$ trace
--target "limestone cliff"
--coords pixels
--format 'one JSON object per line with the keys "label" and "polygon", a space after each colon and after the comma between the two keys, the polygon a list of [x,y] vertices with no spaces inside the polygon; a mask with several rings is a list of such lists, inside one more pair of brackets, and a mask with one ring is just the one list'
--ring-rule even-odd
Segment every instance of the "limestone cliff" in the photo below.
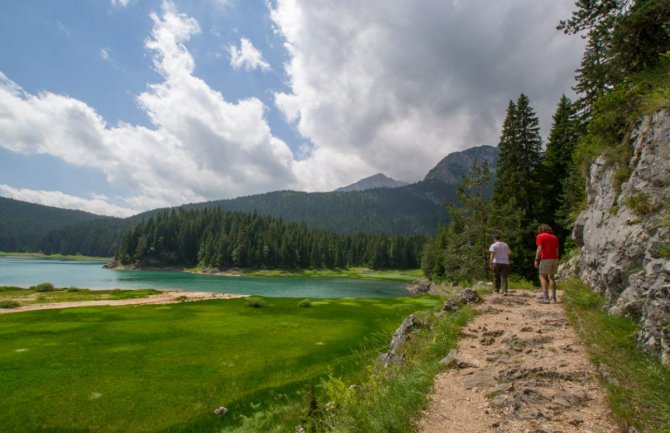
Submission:
{"label": "limestone cliff", "polygon": [[625,169],[609,162],[602,155],[590,167],[587,182],[588,207],[577,219],[572,236],[582,248],[576,262],[576,271],[583,281],[607,298],[609,313],[631,315],[641,320],[642,327],[637,339],[647,348],[659,353],[666,364],[670,364],[670,204],[670,111],[662,110],[641,119],[631,132],[630,137],[633,153],[627,167],[630,177],[618,186],[616,180]]}

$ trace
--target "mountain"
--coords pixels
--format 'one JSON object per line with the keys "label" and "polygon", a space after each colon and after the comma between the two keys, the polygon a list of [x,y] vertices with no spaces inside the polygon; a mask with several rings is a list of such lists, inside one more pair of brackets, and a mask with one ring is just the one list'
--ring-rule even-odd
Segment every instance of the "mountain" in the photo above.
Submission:
{"label": "mountain", "polygon": [[77,210],[70,210],[24,202],[8,198],[0,197],[0,250],[7,251],[35,251],[40,241],[51,232],[70,226],[91,221],[105,217]]}
{"label": "mountain", "polygon": [[[304,223],[310,228],[343,234],[380,233],[395,235],[434,235],[439,225],[448,221],[449,217],[444,202],[457,203],[457,187],[463,175],[469,172],[473,161],[487,161],[493,173],[497,159],[497,147],[480,146],[449,155],[427,174],[424,180],[410,185],[359,190],[312,193],[292,191],[278,191],[230,199],[183,205],[176,208],[193,209],[218,208],[224,211],[236,211],[276,217],[288,222]],[[157,209],[124,219],[104,217],[84,212],[60,209],[0,198],[0,251],[41,251],[47,253],[80,254],[100,256],[110,256],[114,254],[124,232],[129,228],[158,215],[163,209]]]}
{"label": "mountain", "polygon": [[408,185],[408,182],[398,181],[386,176],[382,173],[379,173],[372,176],[362,179],[357,182],[347,186],[336,189],[335,192],[361,191],[379,188],[395,188]]}
{"label": "mountain", "polygon": [[486,145],[481,146],[474,147],[458,152],[454,152],[448,155],[443,159],[425,176],[424,181],[436,180],[448,184],[458,184],[463,175],[468,173],[474,162],[481,163],[486,162],[494,174],[498,158],[498,148]]}

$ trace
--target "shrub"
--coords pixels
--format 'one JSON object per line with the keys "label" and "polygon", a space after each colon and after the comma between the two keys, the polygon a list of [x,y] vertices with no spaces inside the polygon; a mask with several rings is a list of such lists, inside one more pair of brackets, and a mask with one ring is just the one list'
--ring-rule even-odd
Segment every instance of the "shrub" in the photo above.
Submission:
{"label": "shrub", "polygon": [[312,304],[310,300],[308,299],[303,299],[305,300],[301,300],[298,304],[299,307],[307,308],[312,306]]}
{"label": "shrub", "polygon": [[38,292],[51,292],[55,290],[55,287],[50,283],[42,283],[31,287],[29,288]]}
{"label": "shrub", "polygon": [[670,243],[665,243],[660,246],[658,250],[658,257],[661,258],[670,259]]}
{"label": "shrub", "polygon": [[261,308],[265,306],[265,302],[262,299],[258,298],[249,298],[247,301],[246,305],[249,307],[254,308]]}
{"label": "shrub", "polygon": [[10,300],[2,300],[4,301],[0,301],[0,308],[7,309],[12,309],[20,307],[20,303],[16,301]]}
{"label": "shrub", "polygon": [[642,193],[638,193],[633,195],[625,197],[624,201],[625,205],[631,209],[636,216],[641,217],[653,212],[655,208],[650,199],[649,195]]}

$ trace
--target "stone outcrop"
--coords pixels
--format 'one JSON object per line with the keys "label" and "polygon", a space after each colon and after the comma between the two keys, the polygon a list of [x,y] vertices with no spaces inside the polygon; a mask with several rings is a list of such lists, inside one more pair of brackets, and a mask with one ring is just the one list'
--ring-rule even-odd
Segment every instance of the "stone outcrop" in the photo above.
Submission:
{"label": "stone outcrop", "polygon": [[409,337],[413,330],[420,325],[420,323],[413,314],[405,318],[405,319],[400,326],[395,332],[390,343],[389,351],[380,355],[379,359],[387,366],[392,363],[404,363],[404,354],[400,353],[400,349],[401,347]]}
{"label": "stone outcrop", "polygon": [[[670,261],[669,257],[670,241],[670,111],[663,110],[641,119],[630,134],[630,141],[633,152],[627,167],[620,167],[601,156],[590,167],[587,182],[588,207],[576,220],[572,237],[581,248],[579,256],[569,266],[582,280],[607,298],[609,313],[624,314],[640,319],[643,326],[637,338],[646,347],[661,354],[664,363],[670,364]],[[630,175],[624,182],[618,180],[627,169]]]}

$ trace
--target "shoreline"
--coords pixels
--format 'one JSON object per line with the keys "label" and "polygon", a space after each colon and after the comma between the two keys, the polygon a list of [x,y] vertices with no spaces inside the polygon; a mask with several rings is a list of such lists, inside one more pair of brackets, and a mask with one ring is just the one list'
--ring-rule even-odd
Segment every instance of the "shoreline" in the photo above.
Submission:
{"label": "shoreline", "polygon": [[172,289],[168,290],[155,289],[162,293],[151,295],[143,298],[139,298],[116,300],[106,299],[83,301],[47,302],[49,303],[23,305],[16,308],[7,309],[5,308],[0,308],[0,314],[7,314],[42,310],[87,307],[105,306],[150,305],[159,305],[220,299],[236,299],[249,297],[250,295],[223,293],[195,292],[181,291]]}
{"label": "shoreline", "polygon": [[396,281],[403,282],[409,285],[424,276],[417,274],[418,270],[373,270],[368,268],[330,269],[308,269],[298,270],[276,269],[260,269],[232,268],[224,270],[212,268],[191,268],[176,266],[129,266],[116,264],[110,262],[102,267],[109,269],[117,270],[148,271],[180,272],[204,275],[231,277],[252,277],[275,278],[307,278],[311,279],[326,278],[362,280]]}

